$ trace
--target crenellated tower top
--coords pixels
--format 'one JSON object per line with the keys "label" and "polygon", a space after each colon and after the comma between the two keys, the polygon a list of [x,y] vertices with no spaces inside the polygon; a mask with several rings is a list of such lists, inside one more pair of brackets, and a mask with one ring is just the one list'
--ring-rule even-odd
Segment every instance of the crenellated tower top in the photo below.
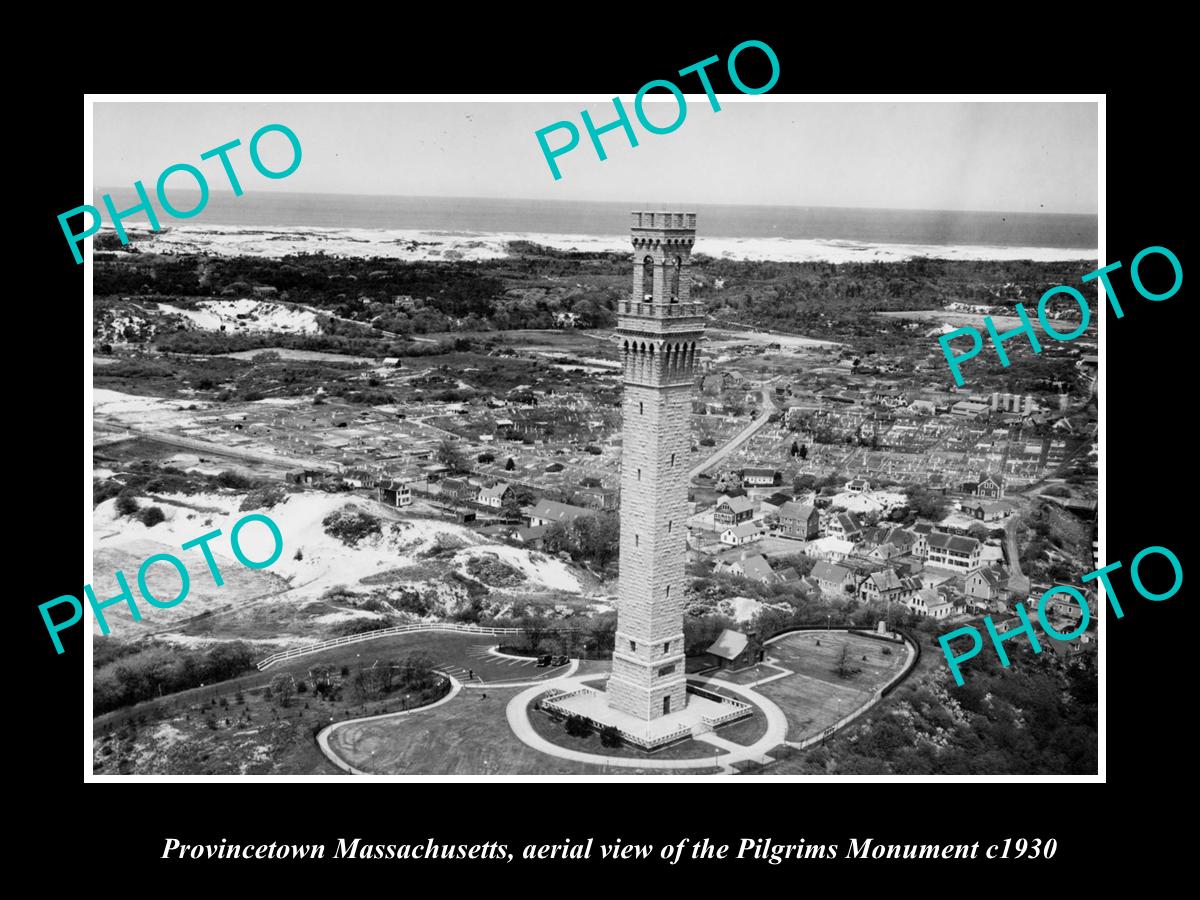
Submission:
{"label": "crenellated tower top", "polygon": [[688,383],[694,375],[697,348],[703,334],[705,323],[703,304],[691,300],[691,252],[695,239],[696,213],[663,211],[636,211],[631,214],[631,240],[634,248],[631,296],[618,308],[618,333],[623,342],[626,381],[632,383],[661,384]]}

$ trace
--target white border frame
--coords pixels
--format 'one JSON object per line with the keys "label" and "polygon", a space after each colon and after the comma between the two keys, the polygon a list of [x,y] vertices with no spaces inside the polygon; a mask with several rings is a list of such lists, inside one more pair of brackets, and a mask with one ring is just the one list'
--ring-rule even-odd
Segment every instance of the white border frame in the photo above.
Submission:
{"label": "white border frame", "polygon": [[[623,782],[718,782],[735,776],[691,775],[377,775],[348,778],[342,775],[95,775],[92,771],[92,693],[93,631],[85,613],[84,670],[84,710],[83,759],[85,783],[327,782],[373,784],[381,781],[404,782]],[[84,204],[91,204],[93,196],[93,108],[96,103],[154,102],[389,103],[513,103],[532,102],[611,103],[612,95],[511,94],[501,95],[422,94],[84,94]],[[1097,104],[1097,167],[1098,265],[1107,265],[1106,204],[1106,94],[764,94],[760,95],[718,94],[719,103],[917,103],[1068,102]],[[1097,602],[1099,654],[1098,767],[1097,775],[982,775],[960,776],[853,775],[738,775],[735,783],[835,782],[840,783],[916,782],[921,783],[1106,782],[1106,603]],[[92,449],[93,363],[92,340],[93,304],[92,241],[84,245],[84,541],[84,584],[92,583]],[[1106,459],[1106,363],[1105,294],[1097,278],[1098,382],[1098,537],[1100,560],[1107,560],[1105,499]],[[689,104],[707,102],[706,94],[684,94]]]}

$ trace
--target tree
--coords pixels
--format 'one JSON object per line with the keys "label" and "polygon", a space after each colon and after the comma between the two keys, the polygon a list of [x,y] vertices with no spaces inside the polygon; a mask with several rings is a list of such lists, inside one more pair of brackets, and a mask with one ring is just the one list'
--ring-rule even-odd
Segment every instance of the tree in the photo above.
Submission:
{"label": "tree", "polygon": [[790,450],[790,456],[795,457],[800,453],[800,449],[797,441],[793,440]]}
{"label": "tree", "polygon": [[287,707],[295,688],[295,686],[291,675],[287,673],[280,673],[272,678],[269,687],[269,692],[271,697],[278,700],[281,706]]}
{"label": "tree", "polygon": [[461,455],[456,445],[447,438],[441,442],[436,452],[437,461],[455,473],[463,471],[464,467]]}
{"label": "tree", "polygon": [[909,510],[912,517],[938,521],[945,517],[948,507],[948,503],[944,495],[921,486],[913,485],[906,489]]}
{"label": "tree", "polygon": [[527,645],[530,651],[536,653],[548,630],[547,620],[538,612],[521,617],[520,626],[526,639]]}
{"label": "tree", "polygon": [[519,519],[521,515],[521,508],[530,505],[534,502],[534,495],[530,489],[522,486],[512,485],[501,501],[501,511],[507,519]]}
{"label": "tree", "polygon": [[808,453],[808,449],[806,444],[801,446],[799,452],[799,456],[802,460],[807,459]]}
{"label": "tree", "polygon": [[834,670],[839,677],[844,678],[848,678],[859,673],[861,669],[850,666],[849,649],[849,644],[844,644],[838,660],[835,666]]}
{"label": "tree", "polygon": [[513,458],[509,457],[506,462],[504,467],[506,471],[513,471],[515,468],[515,463]]}
{"label": "tree", "polygon": [[990,536],[991,530],[984,525],[979,523],[975,523],[970,526],[968,533],[971,537],[981,542],[986,541]]}
{"label": "tree", "polygon": [[615,725],[607,725],[602,728],[600,732],[601,744],[605,747],[613,748],[620,747],[622,743],[622,738],[620,732]]}
{"label": "tree", "polygon": [[309,669],[308,673],[309,677],[313,684],[313,688],[314,692],[320,694],[325,692],[331,687],[332,671],[332,667],[325,664],[316,664]]}

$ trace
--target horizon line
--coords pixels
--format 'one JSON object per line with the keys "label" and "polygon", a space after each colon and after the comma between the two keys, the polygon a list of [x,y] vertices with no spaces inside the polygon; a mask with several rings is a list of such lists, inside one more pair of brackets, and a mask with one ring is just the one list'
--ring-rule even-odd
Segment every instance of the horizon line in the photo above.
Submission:
{"label": "horizon line", "polygon": [[[827,209],[890,212],[970,213],[1008,215],[1045,215],[1091,217],[1098,219],[1099,212],[1069,212],[1050,210],[1020,210],[919,207],[875,207],[877,206],[780,203],[736,203],[705,201],[690,201],[685,204],[659,203],[636,203],[624,200],[564,199],[502,196],[403,194],[377,194],[336,191],[314,191],[278,190],[271,193],[300,196],[393,198],[400,199],[507,201],[556,204],[587,203],[599,203],[630,206],[630,211],[680,211],[675,207],[688,206],[729,207],[754,207],[778,209]],[[113,190],[134,190],[129,186],[93,187],[93,194],[107,193]],[[238,197],[230,190],[210,188],[209,195],[220,195],[231,198]],[[172,188],[172,193],[179,192],[200,194],[199,190],[190,188]],[[251,192],[247,190],[240,196],[248,196]]]}

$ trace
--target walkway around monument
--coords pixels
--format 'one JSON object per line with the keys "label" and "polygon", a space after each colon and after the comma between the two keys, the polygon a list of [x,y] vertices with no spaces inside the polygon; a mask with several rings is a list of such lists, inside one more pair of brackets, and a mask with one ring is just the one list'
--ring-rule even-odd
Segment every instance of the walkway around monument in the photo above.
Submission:
{"label": "walkway around monument", "polygon": [[[523,743],[544,754],[575,762],[611,768],[668,771],[721,769],[723,774],[735,774],[738,763],[770,761],[770,751],[781,746],[804,750],[827,739],[850,724],[876,705],[890,690],[911,672],[919,657],[918,648],[907,636],[903,636],[908,655],[901,669],[886,684],[875,690],[870,700],[820,732],[800,741],[787,741],[789,722],[785,713],[775,701],[754,689],[786,677],[803,677],[770,657],[763,662],[777,673],[743,686],[729,680],[690,676],[691,681],[729,691],[758,707],[766,717],[766,729],[762,737],[750,745],[740,745],[721,736],[719,730],[697,729],[693,739],[713,745],[714,756],[688,759],[660,759],[610,756],[570,749],[556,744],[537,733],[529,719],[529,705],[547,691],[571,692],[608,677],[602,673],[577,676],[579,660],[572,660],[570,668],[559,676],[543,680],[504,684],[503,688],[523,688],[505,706],[505,718],[513,734]],[[458,698],[464,688],[472,687],[441,669],[451,683],[451,691],[436,703],[410,710],[331,723],[318,734],[317,742],[324,755],[342,770],[354,774],[372,774],[347,763],[330,747],[329,738],[336,728],[377,720],[394,719],[429,710]],[[797,630],[852,635],[853,629],[813,629]],[[767,640],[767,646],[798,632],[788,631]]]}

